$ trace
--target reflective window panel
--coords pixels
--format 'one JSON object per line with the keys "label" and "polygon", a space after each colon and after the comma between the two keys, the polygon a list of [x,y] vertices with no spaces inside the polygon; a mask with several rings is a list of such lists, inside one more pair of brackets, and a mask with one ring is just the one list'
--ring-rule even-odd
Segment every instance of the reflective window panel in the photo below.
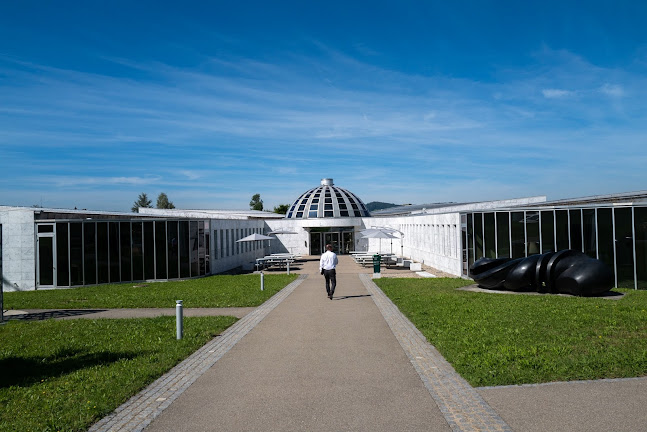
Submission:
{"label": "reflective window panel", "polygon": [[541,231],[542,249],[541,253],[555,252],[555,239],[554,230],[555,228],[554,213],[551,209],[551,211],[541,211]]}
{"label": "reflective window panel", "polygon": [[109,283],[109,254],[108,231],[108,222],[99,222],[96,224],[97,236],[97,251],[98,283]]}
{"label": "reflective window panel", "polygon": [[[197,222],[198,226],[198,249],[199,271],[199,275],[205,275],[206,267],[205,261],[206,257],[204,238],[204,225],[202,221]],[[240,253],[240,243],[237,243],[237,252]],[[237,234],[240,235],[240,229],[237,229]]]}
{"label": "reflective window panel", "polygon": [[155,246],[156,268],[156,279],[168,279],[167,266],[167,250],[166,227],[166,221],[155,221]]}
{"label": "reflective window panel", "polygon": [[582,213],[583,221],[583,243],[584,253],[593,258],[597,258],[596,241],[595,214],[595,209],[583,209]]}
{"label": "reflective window panel", "polygon": [[616,255],[617,285],[620,288],[634,288],[633,238],[632,208],[614,208],[615,220],[615,233]]}
{"label": "reflective window panel", "polygon": [[[190,276],[190,259],[189,230],[189,221],[179,221],[179,248],[180,270],[180,278],[186,278]],[[222,236],[222,230],[221,231],[221,238]]]}
{"label": "reflective window panel", "polygon": [[477,260],[484,257],[483,240],[483,226],[482,217],[483,217],[482,213],[473,213],[474,221],[474,225],[475,247],[475,260]]}
{"label": "reflective window panel", "polygon": [[634,207],[634,219],[635,235],[636,255],[637,289],[647,289],[647,207]]}
{"label": "reflective window panel", "polygon": [[151,222],[143,222],[144,246],[144,279],[155,279],[155,256],[154,233],[154,228],[152,220]]}
{"label": "reflective window panel", "polygon": [[167,239],[168,277],[170,279],[174,279],[179,277],[179,264],[178,221],[169,221],[167,224]]}
{"label": "reflective window panel", "polygon": [[[110,277],[110,283],[121,282],[120,265],[120,249],[119,226],[119,222],[110,222],[108,225],[109,255]],[[128,277],[126,281],[131,280]]]}
{"label": "reflective window panel", "polygon": [[613,231],[612,208],[597,208],[597,218],[598,222],[597,227],[598,257],[604,263],[613,271],[614,269],[614,246],[615,244]]}
{"label": "reflective window panel", "polygon": [[70,286],[70,272],[68,230],[68,223],[56,223],[56,237],[57,259],[57,286]]}
{"label": "reflective window panel", "polygon": [[581,209],[576,209],[574,210],[569,210],[570,220],[570,231],[571,249],[583,252],[582,237]]}
{"label": "reflective window panel", "polygon": [[540,253],[539,230],[539,212],[533,211],[527,211],[525,219],[526,223],[527,253],[527,257],[528,256]]}
{"label": "reflective window panel", "polygon": [[468,267],[472,265],[475,261],[474,256],[474,243],[473,220],[473,216],[471,213],[467,215],[467,247],[468,263]]}
{"label": "reflective window panel", "polygon": [[97,278],[96,276],[97,266],[96,254],[95,223],[91,222],[87,222],[83,224],[84,226],[84,234],[83,238],[84,242],[84,284],[96,284]]}
{"label": "reflective window panel", "polygon": [[[190,257],[190,269],[192,277],[199,275],[199,254],[198,247],[199,249],[198,234],[198,225],[197,221],[190,221],[189,229]],[[232,233],[230,238],[233,240],[233,229]],[[233,254],[233,247],[232,252]]]}
{"label": "reflective window panel", "polygon": [[143,250],[143,226],[142,222],[132,222],[132,236],[131,234],[132,242],[132,260],[133,266],[132,270],[133,276],[133,280],[138,281],[145,279],[143,269],[144,269]]}
{"label": "reflective window panel", "polygon": [[130,222],[120,222],[120,249],[121,271],[121,281],[129,281],[133,280],[132,271],[132,266],[131,262],[132,258],[131,237],[131,226]]}
{"label": "reflective window panel", "polygon": [[558,251],[569,249],[570,240],[569,233],[568,210],[556,210],[555,213],[556,235],[556,245]]}
{"label": "reflective window panel", "polygon": [[495,228],[495,222],[494,213],[484,213],[484,237],[485,256],[488,258],[496,258],[496,251]]}
{"label": "reflective window panel", "polygon": [[525,256],[525,239],[524,216],[524,212],[511,212],[511,238],[512,254],[512,258],[519,258]]}
{"label": "reflective window panel", "polygon": [[54,283],[54,237],[38,237],[38,253],[39,275],[39,285],[46,286],[52,286]]}
{"label": "reflective window panel", "polygon": [[69,223],[70,237],[70,281],[72,286],[78,286],[83,285],[83,263],[84,265],[83,256],[83,223]]}
{"label": "reflective window panel", "polygon": [[510,258],[510,237],[509,216],[509,212],[496,212],[497,238],[497,258]]}

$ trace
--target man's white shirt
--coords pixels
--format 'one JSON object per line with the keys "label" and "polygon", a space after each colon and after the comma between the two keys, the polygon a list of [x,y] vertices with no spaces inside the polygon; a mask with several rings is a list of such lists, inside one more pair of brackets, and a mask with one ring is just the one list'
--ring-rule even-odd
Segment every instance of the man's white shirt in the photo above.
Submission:
{"label": "man's white shirt", "polygon": [[322,270],[321,269],[328,270],[334,269],[338,263],[338,259],[336,254],[331,251],[327,251],[321,256],[320,260],[320,271]]}

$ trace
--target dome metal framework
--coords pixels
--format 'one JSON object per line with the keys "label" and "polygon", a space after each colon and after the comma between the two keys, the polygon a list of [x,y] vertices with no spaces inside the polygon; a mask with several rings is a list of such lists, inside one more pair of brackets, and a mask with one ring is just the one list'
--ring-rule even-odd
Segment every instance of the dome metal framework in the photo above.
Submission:
{"label": "dome metal framework", "polygon": [[321,185],[305,192],[298,198],[294,201],[287,214],[286,218],[293,219],[326,218],[351,217],[369,217],[371,216],[364,203],[353,193],[345,189],[335,186],[332,178],[326,178],[321,180]]}

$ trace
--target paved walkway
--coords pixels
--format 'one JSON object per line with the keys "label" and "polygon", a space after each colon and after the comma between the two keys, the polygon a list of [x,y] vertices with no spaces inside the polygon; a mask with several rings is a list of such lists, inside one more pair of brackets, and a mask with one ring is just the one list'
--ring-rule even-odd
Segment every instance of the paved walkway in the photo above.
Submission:
{"label": "paved walkway", "polygon": [[371,281],[349,258],[343,256],[338,271],[338,289],[332,302],[325,295],[322,276],[317,273],[315,260],[302,265],[300,278],[242,319],[92,428],[93,431],[197,431],[216,430],[239,431],[336,431],[348,430],[385,431],[551,431],[555,430],[584,431],[647,431],[647,410],[641,409],[647,402],[647,379],[609,380],[591,382],[475,389],[467,384]]}

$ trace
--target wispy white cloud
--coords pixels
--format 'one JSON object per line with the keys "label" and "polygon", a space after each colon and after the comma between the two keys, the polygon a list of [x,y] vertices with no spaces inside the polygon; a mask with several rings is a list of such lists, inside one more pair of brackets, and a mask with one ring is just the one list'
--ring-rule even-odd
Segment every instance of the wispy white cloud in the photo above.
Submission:
{"label": "wispy white cloud", "polygon": [[575,92],[567,90],[559,89],[544,89],[543,88],[542,93],[546,98],[551,99],[557,99],[569,97],[575,95]]}
{"label": "wispy white cloud", "polygon": [[[116,58],[119,65],[136,69],[144,78],[125,78],[50,67],[0,57],[0,71],[12,85],[0,83],[0,159],[12,161],[2,185],[30,184],[29,178],[39,179],[38,185],[72,189],[84,186],[115,188],[165,187],[190,193],[198,189],[215,188],[233,196],[241,195],[239,207],[245,207],[249,192],[270,185],[266,176],[279,174],[270,187],[286,191],[306,189],[325,176],[338,177],[341,186],[354,183],[369,196],[392,193],[393,201],[402,194],[380,186],[395,178],[397,184],[420,185],[410,190],[441,195],[433,186],[443,181],[443,189],[462,194],[455,200],[474,199],[479,191],[470,187],[478,180],[506,192],[524,194],[519,178],[530,176],[539,185],[552,185],[548,178],[533,174],[547,171],[539,165],[554,167],[553,175],[564,178],[574,172],[572,186],[585,192],[604,180],[586,171],[600,161],[613,166],[615,154],[608,142],[630,154],[645,148],[642,127],[647,110],[644,104],[647,82],[644,74],[596,66],[571,53],[546,49],[536,54],[536,64],[520,69],[501,69],[494,82],[402,73],[378,67],[319,44],[322,55],[314,57],[287,55],[273,63],[237,58],[208,59],[199,67],[188,69],[161,63],[146,63]],[[632,162],[617,170],[617,176],[638,167]],[[504,183],[518,185],[517,189],[503,188]],[[421,201],[411,194],[407,201]],[[620,101],[613,107],[608,100]]]}
{"label": "wispy white cloud", "polygon": [[76,176],[67,176],[62,175],[58,176],[45,176],[41,179],[60,188],[75,187],[86,187],[105,186],[109,185],[114,186],[133,186],[152,185],[160,182],[161,177],[157,176],[143,178],[141,177],[98,177]]}
{"label": "wispy white cloud", "polygon": [[599,88],[599,91],[604,94],[608,96],[615,97],[621,97],[625,95],[625,92],[622,86],[605,83],[604,85]]}

